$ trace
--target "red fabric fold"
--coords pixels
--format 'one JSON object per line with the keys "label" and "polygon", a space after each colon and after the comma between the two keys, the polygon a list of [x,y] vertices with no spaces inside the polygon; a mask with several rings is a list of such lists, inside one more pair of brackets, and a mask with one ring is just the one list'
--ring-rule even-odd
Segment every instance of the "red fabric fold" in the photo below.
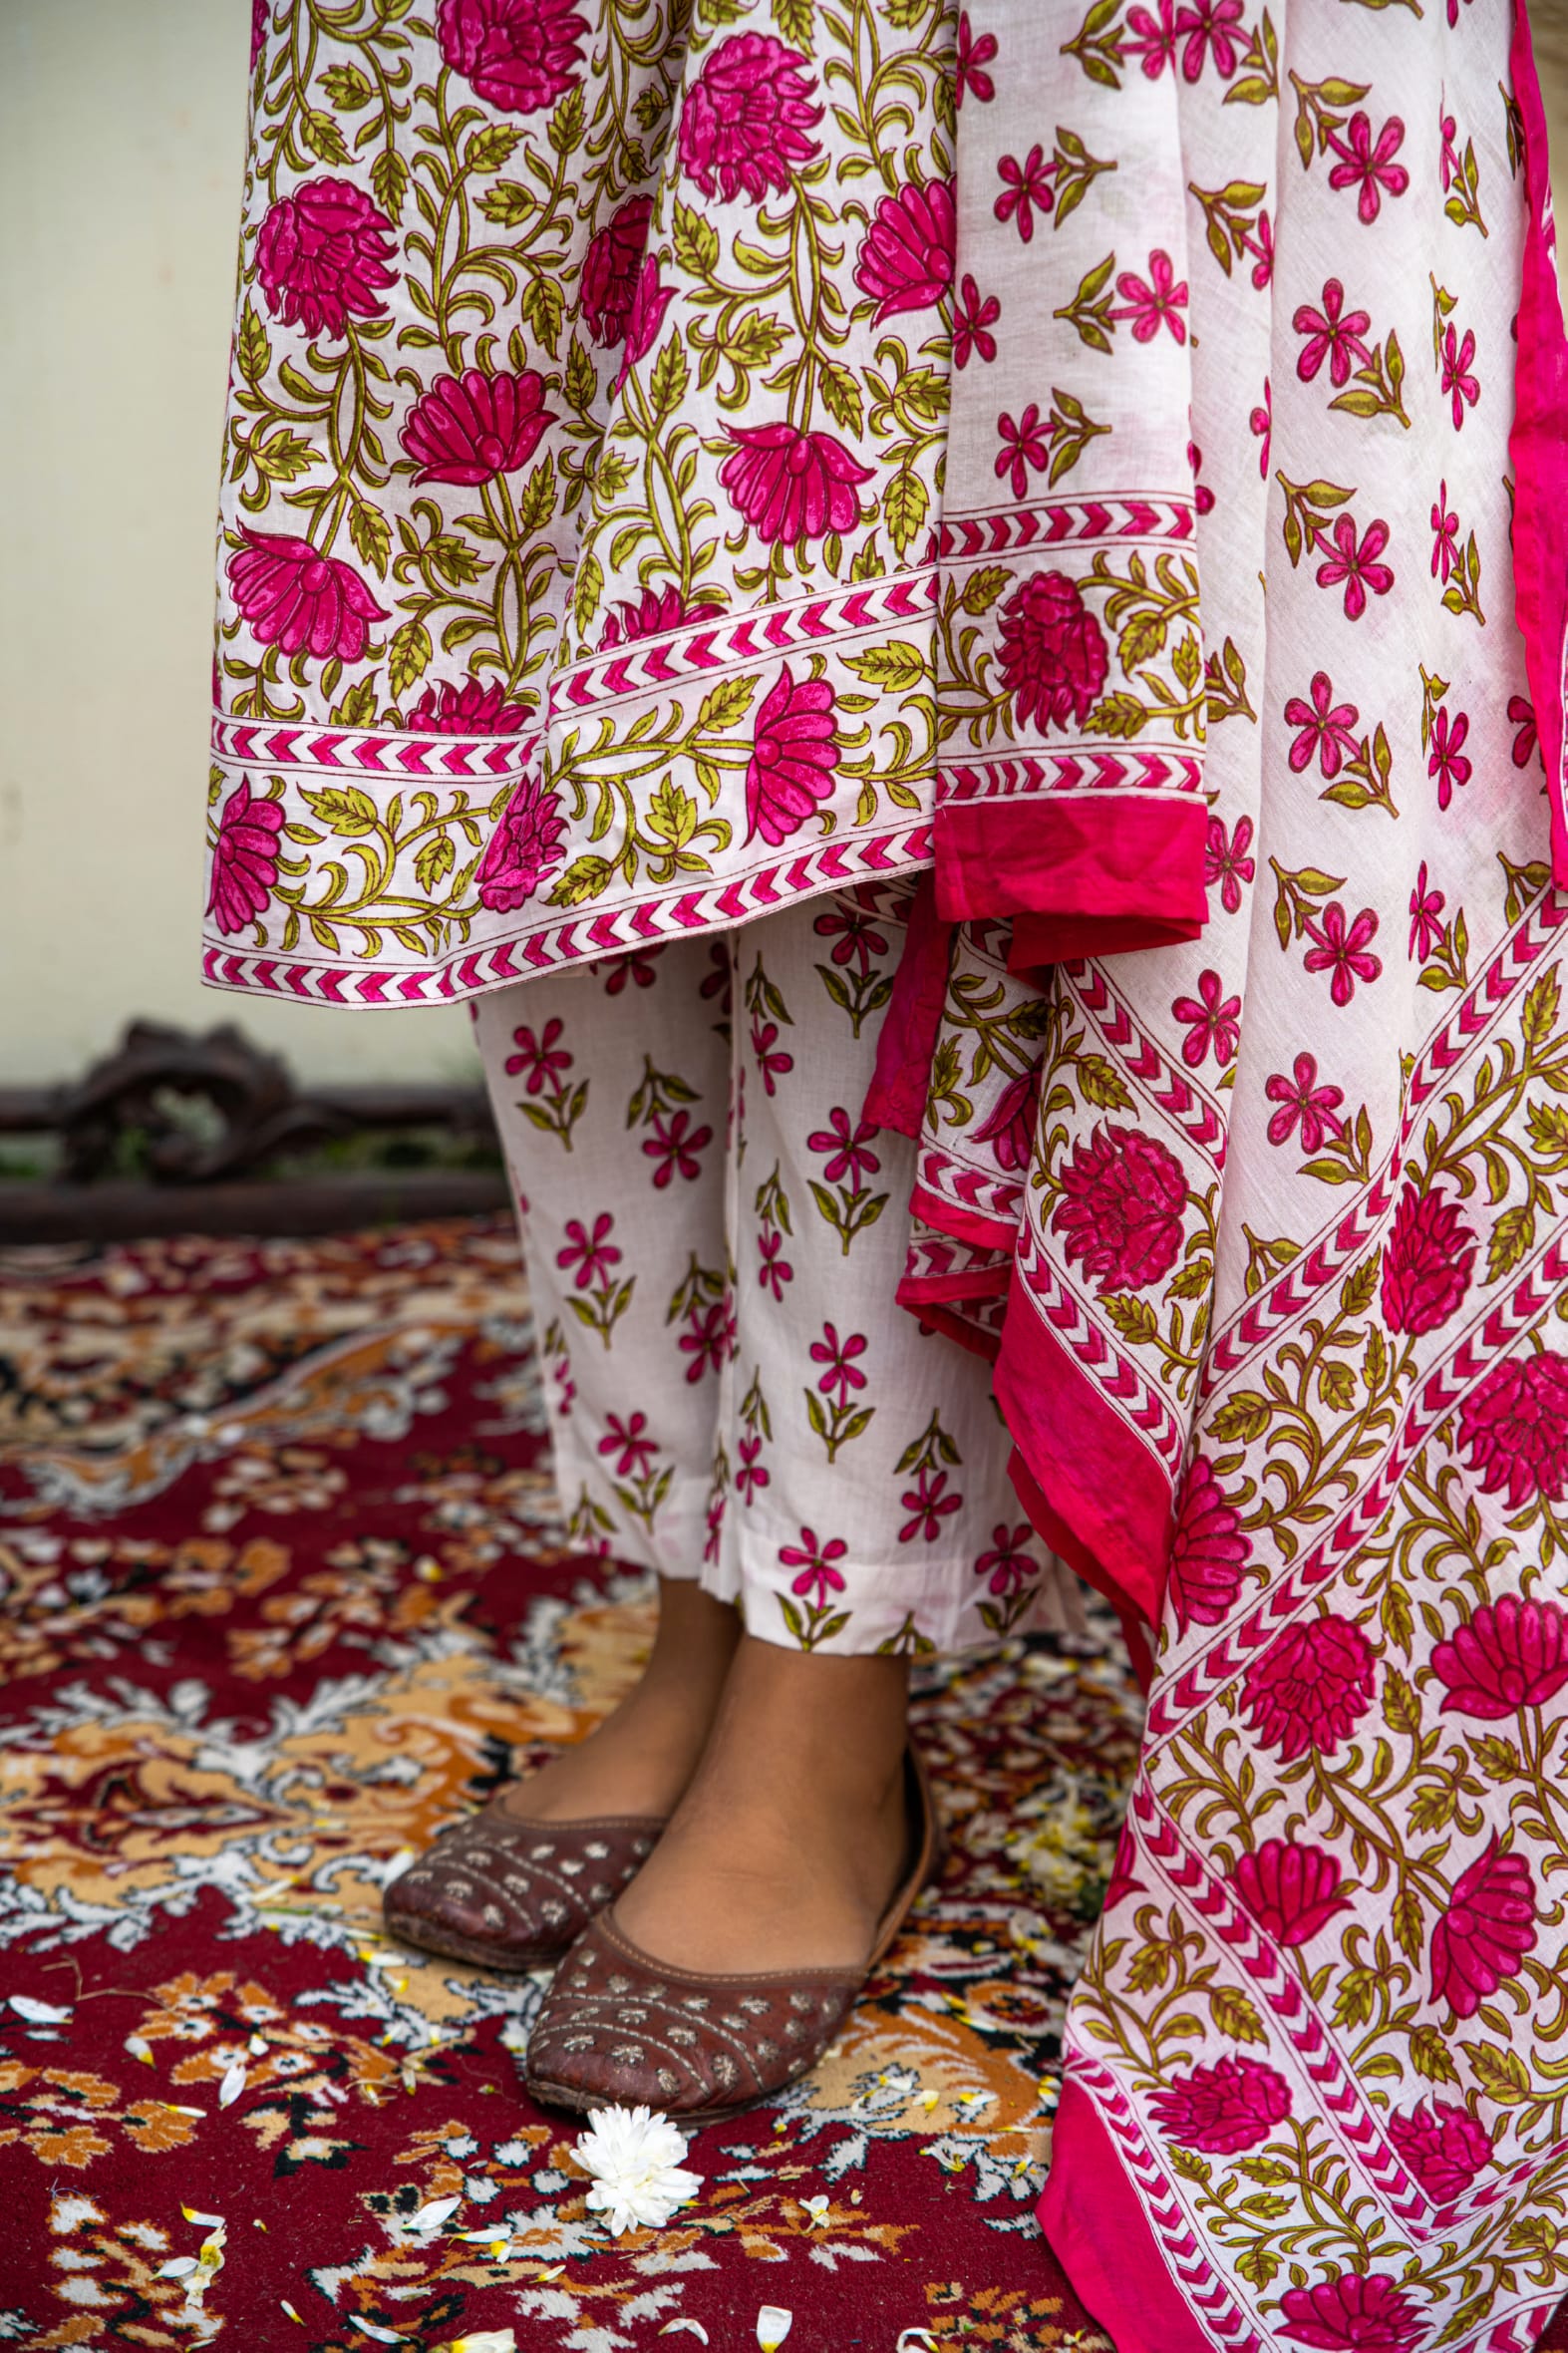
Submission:
{"label": "red fabric fold", "polygon": [[1198,937],[1208,916],[1203,871],[1208,808],[1198,795],[1176,800],[1109,794],[1097,801],[1055,800],[949,802],[938,807],[934,831],[937,912],[949,921],[1013,914],[1017,918],[1012,969],[1027,969],[1087,954],[1103,954]]}
{"label": "red fabric fold", "polygon": [[876,1125],[918,1139],[922,1128],[931,1068],[941,1022],[948,972],[951,925],[938,917],[933,874],[923,873],[909,909],[905,944],[878,1039],[875,1069],[861,1115]]}
{"label": "red fabric fold", "polygon": [[1052,2167],[1038,2210],[1043,2229],[1082,2304],[1111,2337],[1118,2353],[1213,2353],[1213,2343],[1177,2290],[1108,2135],[1088,2095],[1070,2080],[1064,2086],[1054,2125]]}

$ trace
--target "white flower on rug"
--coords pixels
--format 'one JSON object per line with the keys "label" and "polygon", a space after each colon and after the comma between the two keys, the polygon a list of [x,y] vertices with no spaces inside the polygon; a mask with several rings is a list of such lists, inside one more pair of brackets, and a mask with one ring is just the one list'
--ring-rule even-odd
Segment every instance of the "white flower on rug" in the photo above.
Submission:
{"label": "white flower on rug", "polygon": [[679,2167],[687,2151],[684,2137],[667,2117],[642,2106],[632,2109],[614,2106],[590,2113],[590,2128],[576,2141],[575,2156],[594,2181],[587,2194],[587,2205],[605,2215],[613,2237],[633,2227],[660,2227],[700,2189],[702,2178]]}
{"label": "white flower on rug", "polygon": [[763,2353],[778,2353],[792,2325],[792,2310],[775,2305],[765,2305],[759,2313],[757,2323],[757,2341]]}

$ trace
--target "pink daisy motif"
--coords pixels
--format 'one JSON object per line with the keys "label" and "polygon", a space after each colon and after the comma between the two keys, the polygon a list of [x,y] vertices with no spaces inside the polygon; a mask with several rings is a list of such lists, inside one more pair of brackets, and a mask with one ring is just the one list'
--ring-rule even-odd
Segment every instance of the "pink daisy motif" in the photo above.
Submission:
{"label": "pink daisy motif", "polygon": [[1472,368],[1476,345],[1474,333],[1467,328],[1461,342],[1451,322],[1446,328],[1441,352],[1440,385],[1442,394],[1450,398],[1452,421],[1456,431],[1462,428],[1467,408],[1473,408],[1479,400],[1480,386]]}
{"label": "pink daisy motif", "polygon": [[1004,184],[1002,193],[996,198],[993,209],[996,218],[1003,223],[1015,218],[1022,241],[1027,244],[1033,240],[1035,209],[1047,215],[1054,206],[1054,166],[1046,164],[1044,146],[1037,143],[1022,164],[1013,155],[1004,156],[998,166],[998,173]]}
{"label": "pink daisy motif", "polygon": [[1211,1050],[1221,1069],[1233,1061],[1239,1044],[1240,996],[1225,998],[1219,973],[1207,968],[1199,977],[1197,998],[1184,996],[1172,1001],[1172,1016],[1189,1029],[1182,1047],[1182,1058],[1189,1068],[1200,1068]]}
{"label": "pink daisy motif", "polygon": [[1335,705],[1331,681],[1326,672],[1318,671],[1311,680],[1310,703],[1297,695],[1285,704],[1284,715],[1287,724],[1300,730],[1288,754],[1291,770],[1301,774],[1317,757],[1323,777],[1332,781],[1347,757],[1353,757],[1357,748],[1354,730],[1360,721],[1357,707],[1351,704]]}
{"label": "pink daisy motif", "polygon": [[956,78],[956,106],[962,108],[966,94],[971,93],[980,103],[990,103],[995,97],[995,81],[986,69],[996,61],[999,51],[997,36],[989,32],[975,38],[968,10],[964,8],[959,15],[955,68]]}
{"label": "pink daisy motif", "polygon": [[1109,312],[1111,319],[1131,319],[1133,338],[1142,344],[1151,341],[1164,323],[1179,346],[1186,342],[1186,323],[1179,314],[1188,302],[1187,282],[1177,282],[1169,255],[1158,248],[1149,253],[1149,279],[1145,281],[1132,272],[1122,272],[1115,281],[1124,306]]}
{"label": "pink daisy motif", "polygon": [[1155,11],[1139,4],[1129,10],[1122,42],[1126,55],[1137,59],[1146,80],[1157,80],[1174,57],[1176,45],[1175,0],[1156,0]]}
{"label": "pink daisy motif", "polygon": [[1456,512],[1448,508],[1446,499],[1446,480],[1440,482],[1438,499],[1432,505],[1429,518],[1433,536],[1431,574],[1445,583],[1457,560],[1456,537],[1458,518]]}
{"label": "pink daisy motif", "polygon": [[1243,13],[1242,0],[1195,0],[1195,5],[1184,6],[1176,20],[1175,32],[1179,40],[1184,36],[1181,60],[1182,77],[1191,85],[1201,78],[1206,50],[1212,57],[1217,75],[1224,81],[1234,76],[1241,52],[1237,37]]}
{"label": "pink daisy motif", "polygon": [[811,1595],[817,1607],[824,1606],[827,1592],[842,1592],[846,1580],[833,1563],[845,1556],[848,1548],[845,1540],[836,1537],[820,1544],[813,1529],[802,1525],[797,1545],[781,1547],[779,1555],[782,1566],[798,1568],[799,1572],[791,1582],[791,1591],[798,1596]]}
{"label": "pink daisy motif", "polygon": [[1011,414],[1004,412],[997,418],[1001,446],[995,461],[995,474],[999,480],[1009,480],[1013,498],[1021,502],[1027,494],[1029,469],[1042,474],[1048,466],[1051,434],[1049,427],[1041,430],[1039,404],[1031,402],[1016,425]]}
{"label": "pink daisy motif", "polygon": [[1461,753],[1469,728],[1468,716],[1459,714],[1451,720],[1446,709],[1438,708],[1433,721],[1427,774],[1437,780],[1437,798],[1439,810],[1447,809],[1454,790],[1461,789],[1470,779],[1473,763]]}
{"label": "pink daisy motif", "polygon": [[1442,935],[1444,927],[1441,918],[1445,900],[1443,892],[1428,887],[1427,862],[1422,859],[1410,901],[1411,928],[1409,950],[1410,959],[1424,961]]}
{"label": "pink daisy motif", "polygon": [[966,274],[961,281],[960,294],[954,317],[954,366],[961,370],[975,353],[985,363],[993,362],[997,355],[996,338],[990,331],[1001,317],[1001,303],[995,295],[982,297],[974,274]]}
{"label": "pink daisy motif", "polygon": [[1344,609],[1347,619],[1358,620],[1366,610],[1369,591],[1376,596],[1387,595],[1395,580],[1393,568],[1378,561],[1390,538],[1389,526],[1380,518],[1373,521],[1359,541],[1354,517],[1342,513],[1336,520],[1333,532],[1334,554],[1319,565],[1316,576],[1320,586],[1331,587],[1344,583]]}
{"label": "pink daisy motif", "polygon": [[1347,136],[1331,133],[1328,144],[1339,159],[1330,171],[1330,185],[1337,189],[1358,188],[1358,215],[1366,225],[1377,219],[1384,193],[1396,198],[1409,188],[1409,170],[1393,161],[1404,141],[1405,125],[1398,116],[1390,117],[1374,143],[1369,117],[1360,110],[1350,120]]}
{"label": "pink daisy motif", "polygon": [[1205,882],[1207,886],[1219,885],[1222,905],[1226,912],[1235,913],[1241,906],[1243,885],[1252,883],[1255,875],[1255,859],[1248,853],[1254,833],[1253,821],[1248,816],[1238,820],[1233,834],[1229,834],[1220,818],[1210,815],[1207,826],[1205,852]]}
{"label": "pink daisy motif", "polygon": [[1321,310],[1305,303],[1297,308],[1292,323],[1296,332],[1307,338],[1297,361],[1297,374],[1304,383],[1313,381],[1327,359],[1332,382],[1338,389],[1348,384],[1353,361],[1364,364],[1371,358],[1364,338],[1371,324],[1370,315],[1365,310],[1344,311],[1344,287],[1338,278],[1329,278],[1323,286]]}
{"label": "pink daisy motif", "polygon": [[1310,1155],[1320,1151],[1326,1136],[1339,1136],[1345,1124],[1336,1114],[1345,1097],[1340,1087],[1318,1084],[1318,1066],[1314,1056],[1303,1052],[1295,1057],[1291,1077],[1276,1073],[1266,1081],[1265,1098],[1279,1107],[1268,1121],[1268,1141],[1276,1147],[1285,1145],[1300,1124],[1301,1148]]}
{"label": "pink daisy motif", "polygon": [[1305,952],[1304,965],[1308,971],[1326,970],[1332,974],[1330,992],[1334,1005],[1342,1007],[1351,1003],[1357,981],[1374,982],[1382,972],[1382,960],[1369,949],[1380,925],[1376,912],[1364,908],[1349,925],[1343,908],[1337,900],[1326,906],[1321,917],[1306,927],[1315,944]]}

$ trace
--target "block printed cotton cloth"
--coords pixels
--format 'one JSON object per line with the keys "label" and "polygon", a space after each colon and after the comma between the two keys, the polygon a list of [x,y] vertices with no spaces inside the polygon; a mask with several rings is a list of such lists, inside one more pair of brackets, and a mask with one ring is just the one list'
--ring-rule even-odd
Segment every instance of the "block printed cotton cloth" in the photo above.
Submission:
{"label": "block printed cotton cloth", "polygon": [[751,1634],[800,1649],[929,1657],[993,1645],[1011,1633],[1084,1624],[1078,1582],[1045,1552],[1007,1478],[1011,1441],[991,1397],[988,1367],[892,1307],[908,1243],[914,1147],[861,1119],[880,1019],[902,948],[908,885],[881,886],[877,904],[839,895],[786,910],[718,939],[672,943],[484,996],[477,1027],[497,1122],[517,1183],[564,1521],[580,1548],[689,1578],[740,1606]]}

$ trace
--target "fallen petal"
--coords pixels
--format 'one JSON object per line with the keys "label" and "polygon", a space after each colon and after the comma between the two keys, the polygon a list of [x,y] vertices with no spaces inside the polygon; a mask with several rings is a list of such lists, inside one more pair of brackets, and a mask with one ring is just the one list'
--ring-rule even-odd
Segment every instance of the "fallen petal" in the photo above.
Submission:
{"label": "fallen petal", "polygon": [[[182,2204],[180,2209],[183,2216],[188,2222],[214,2227],[222,2226],[225,2220],[222,2216],[186,2207]],[[194,2109],[182,2109],[180,2113],[199,2114],[204,2112]]]}
{"label": "fallen petal", "polygon": [[763,2353],[778,2353],[778,2348],[783,2345],[792,2326],[792,2311],[774,2305],[765,2305],[759,2313],[757,2323],[757,2341]]}
{"label": "fallen petal", "polygon": [[508,2328],[473,2332],[455,2340],[445,2349],[445,2353],[517,2353],[516,2339],[513,2329]]}
{"label": "fallen petal", "polygon": [[194,2257],[181,2257],[172,2259],[159,2267],[156,2275],[160,2278],[184,2278],[197,2271],[199,2265]]}
{"label": "fallen petal", "polygon": [[349,2315],[349,2325],[359,2330],[376,2342],[396,2345],[408,2341],[397,2333],[378,2325],[366,2321],[355,2315]]}
{"label": "fallen petal", "polygon": [[11,2009],[27,2022],[37,2024],[67,2024],[73,2015],[71,2006],[57,2007],[26,1996],[14,1995],[8,1998]]}
{"label": "fallen petal", "polygon": [[685,2317],[673,2320],[665,2325],[658,2333],[665,2335],[684,2331],[692,2334],[705,2344],[709,2342],[708,2333],[703,2325],[694,2318]]}
{"label": "fallen petal", "polygon": [[411,2227],[420,2230],[436,2230],[458,2209],[462,2201],[461,2195],[452,2195],[447,2197],[431,2201],[422,2206],[412,2217]]}
{"label": "fallen petal", "polygon": [[235,2060],[228,2068],[221,2081],[218,2093],[219,2107],[227,2107],[237,2100],[244,2091],[247,2079],[247,2070],[242,2060]]}
{"label": "fallen petal", "polygon": [[280,2299],[281,2308],[286,2316],[300,2325],[304,2325],[302,2318],[297,2311],[287,2299]]}
{"label": "fallen petal", "polygon": [[155,2056],[151,2046],[143,2036],[133,2033],[125,2038],[123,2047],[133,2058],[143,2063],[151,2065],[155,2064]]}

